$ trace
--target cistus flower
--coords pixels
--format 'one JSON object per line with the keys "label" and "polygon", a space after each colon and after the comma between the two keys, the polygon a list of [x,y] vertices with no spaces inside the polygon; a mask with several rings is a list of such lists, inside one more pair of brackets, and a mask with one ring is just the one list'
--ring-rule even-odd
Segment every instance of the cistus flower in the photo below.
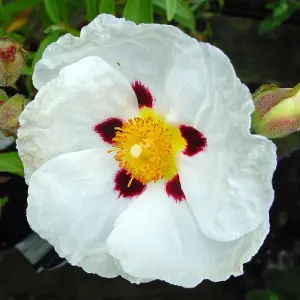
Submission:
{"label": "cistus flower", "polygon": [[81,31],[80,39],[67,34],[46,49],[41,60],[37,63],[33,77],[35,87],[39,90],[35,99],[25,109],[20,118],[17,146],[25,168],[26,180],[29,184],[27,217],[31,227],[54,246],[60,256],[89,272],[108,278],[120,275],[132,282],[138,283],[159,279],[180,286],[193,287],[205,279],[219,281],[242,274],[242,267],[259,249],[269,230],[268,212],[273,200],[272,176],[276,163],[275,147],[272,142],[261,136],[250,134],[250,115],[254,109],[250,93],[237,77],[229,60],[219,49],[191,38],[173,26],[150,24],[139,25],[107,15],[100,15]]}
{"label": "cistus flower", "polygon": [[256,132],[269,138],[280,138],[288,135],[300,129],[300,83],[293,88],[280,88],[274,84],[267,84],[260,87],[253,95],[255,107],[255,110],[252,115],[253,124],[253,128]]}
{"label": "cistus flower", "polygon": [[19,77],[26,63],[27,57],[27,52],[23,49],[21,44],[13,41],[9,38],[0,38],[0,86],[9,86],[15,83]]}

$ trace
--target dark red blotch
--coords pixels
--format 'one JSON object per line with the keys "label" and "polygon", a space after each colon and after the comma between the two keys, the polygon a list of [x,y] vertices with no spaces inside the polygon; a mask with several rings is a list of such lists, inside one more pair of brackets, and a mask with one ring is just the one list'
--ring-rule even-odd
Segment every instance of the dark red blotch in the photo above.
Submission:
{"label": "dark red blotch", "polygon": [[115,176],[115,186],[114,190],[118,192],[119,193],[119,197],[130,198],[138,196],[144,192],[146,188],[146,185],[142,184],[139,180],[133,179],[129,187],[128,186],[129,181],[131,180],[131,176],[129,175],[125,169],[120,169]]}
{"label": "dark red blotch", "polygon": [[2,60],[13,62],[15,59],[15,55],[17,51],[15,46],[13,45],[12,45],[9,47],[4,51],[0,49],[0,58],[4,59]]}
{"label": "dark red blotch", "polygon": [[112,141],[116,134],[116,127],[122,127],[123,122],[122,121],[121,119],[115,118],[110,118],[106,120],[96,125],[95,124],[94,130],[97,134],[98,133],[103,140],[104,141],[110,144],[111,144],[114,142]]}
{"label": "dark red blotch", "polygon": [[132,87],[136,95],[138,103],[139,108],[145,107],[152,108],[154,103],[154,99],[149,89],[143,85],[140,81],[136,81],[132,83]]}
{"label": "dark red blotch", "polygon": [[180,127],[179,127],[182,137],[186,140],[187,144],[185,149],[183,152],[185,155],[190,156],[196,155],[198,153],[202,151],[206,148],[207,144],[207,140],[202,133],[193,127],[191,126],[184,125],[180,125]]}
{"label": "dark red blotch", "polygon": [[169,197],[172,197],[176,202],[180,202],[185,200],[186,198],[181,186],[179,175],[177,174],[170,180],[166,183],[166,191]]}

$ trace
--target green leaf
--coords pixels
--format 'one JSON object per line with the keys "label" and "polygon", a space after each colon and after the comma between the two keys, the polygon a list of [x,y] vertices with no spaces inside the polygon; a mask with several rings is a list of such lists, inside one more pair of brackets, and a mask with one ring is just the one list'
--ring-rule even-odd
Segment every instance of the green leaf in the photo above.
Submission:
{"label": "green leaf", "polygon": [[99,13],[101,13],[114,14],[115,10],[115,4],[114,0],[100,0],[99,11]]}
{"label": "green leaf", "polygon": [[5,197],[0,197],[0,218],[2,213],[2,208],[8,201],[8,197],[7,196]]}
{"label": "green leaf", "polygon": [[3,5],[2,0],[0,0],[0,15],[2,18],[3,14]]}
{"label": "green leaf", "polygon": [[21,74],[24,75],[28,76],[32,76],[33,72],[33,69],[31,67],[25,66],[23,69]]}
{"label": "green leaf", "polygon": [[127,0],[126,3],[123,14],[126,19],[134,22],[138,24],[143,23],[152,23],[153,21],[153,12],[152,1],[150,0]]}
{"label": "green leaf", "polygon": [[288,11],[290,7],[287,2],[283,2],[278,5],[274,7],[273,11],[272,16],[275,18],[279,17]]}
{"label": "green leaf", "polygon": [[44,32],[47,36],[48,35],[54,32],[63,32],[65,31],[65,27],[57,24],[53,24],[51,25],[44,30]]}
{"label": "green leaf", "polygon": [[188,28],[194,32],[196,31],[196,19],[194,14],[190,7],[185,3],[181,3],[178,6],[175,17],[174,18],[178,23]]}
{"label": "green leaf", "polygon": [[286,8],[286,7],[283,8],[281,7],[274,11],[273,15],[268,17],[261,22],[259,28],[259,32],[260,34],[264,34],[271,31],[275,29],[279,26],[292,15],[292,13],[297,9],[294,7],[290,6]]}
{"label": "green leaf", "polygon": [[65,0],[59,0],[57,3],[58,8],[60,16],[61,16],[61,20],[66,24],[68,24],[68,20],[69,16],[68,9],[67,1]]}
{"label": "green leaf", "polygon": [[32,64],[32,67],[33,69],[38,60],[40,60],[42,56],[42,54],[48,45],[54,42],[58,39],[59,35],[59,32],[56,31],[51,34],[45,37],[40,44],[38,49],[36,53],[35,54]]}
{"label": "green leaf", "polygon": [[97,12],[98,0],[85,0],[86,13],[86,17],[89,22],[93,20],[97,15]]}
{"label": "green leaf", "polygon": [[27,9],[35,6],[40,3],[41,3],[41,0],[15,0],[5,5],[3,5],[3,14],[15,13],[20,12]]}
{"label": "green leaf", "polygon": [[61,0],[44,0],[45,7],[48,14],[48,15],[53,23],[58,24],[59,24],[61,20],[60,19],[59,6],[57,1],[63,1]]}
{"label": "green leaf", "polygon": [[248,292],[246,295],[246,300],[280,300],[279,296],[272,292],[267,290],[255,290]]}
{"label": "green leaf", "polygon": [[[196,21],[193,12],[189,6],[189,5],[181,1],[179,1],[177,5],[176,11],[174,17],[175,20],[180,24],[192,30],[193,31],[195,31],[195,25]],[[162,9],[167,10],[165,1],[157,0],[152,0],[153,4],[154,5]]]}
{"label": "green leaf", "polygon": [[34,96],[34,91],[32,81],[32,77],[30,76],[26,76],[25,83],[26,89],[30,98],[33,98]]}
{"label": "green leaf", "polygon": [[[192,16],[190,15],[193,14],[191,10],[189,11],[188,7],[186,5],[185,6],[183,2],[179,1],[177,5],[176,12],[175,11],[175,16],[178,16],[183,18],[188,19]],[[165,10],[167,10],[167,9],[165,1],[157,0],[152,0],[153,4],[154,5]]]}
{"label": "green leaf", "polygon": [[193,1],[193,5],[192,3],[191,8],[192,11],[196,11],[199,7],[203,6],[210,0],[196,0],[198,1]]}
{"label": "green leaf", "polygon": [[9,152],[7,153],[0,153],[0,172],[6,172],[14,174],[20,176],[24,176],[24,173],[22,161],[21,161],[17,152]]}
{"label": "green leaf", "polygon": [[172,20],[175,14],[177,8],[178,0],[165,0],[166,4],[167,20],[170,21]]}

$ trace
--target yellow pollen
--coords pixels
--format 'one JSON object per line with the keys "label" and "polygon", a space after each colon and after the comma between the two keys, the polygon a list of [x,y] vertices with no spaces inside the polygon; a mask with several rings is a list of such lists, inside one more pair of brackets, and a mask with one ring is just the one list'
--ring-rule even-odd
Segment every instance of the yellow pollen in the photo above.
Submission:
{"label": "yellow pollen", "polygon": [[149,182],[155,182],[161,179],[171,179],[177,173],[176,162],[176,156],[178,152],[184,149],[186,145],[177,126],[167,124],[163,118],[151,109],[147,108],[140,109],[140,116],[130,119],[120,128],[116,128],[116,134],[112,141],[115,147],[111,152],[116,153],[114,157],[118,162],[120,167],[126,169],[131,176],[131,181],[127,184],[130,186],[134,178],[145,184]]}

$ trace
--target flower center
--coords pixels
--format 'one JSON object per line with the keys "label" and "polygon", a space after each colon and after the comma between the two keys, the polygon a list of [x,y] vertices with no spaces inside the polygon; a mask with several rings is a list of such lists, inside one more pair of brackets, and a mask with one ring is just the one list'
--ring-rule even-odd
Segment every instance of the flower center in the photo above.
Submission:
{"label": "flower center", "polygon": [[168,180],[177,174],[176,161],[176,155],[179,151],[184,150],[186,143],[177,127],[166,123],[164,119],[149,108],[144,108],[140,110],[140,116],[129,120],[120,127],[116,127],[116,134],[113,140],[116,154],[114,156],[120,167],[125,169],[131,177],[138,180],[144,184],[157,181],[164,178]]}

